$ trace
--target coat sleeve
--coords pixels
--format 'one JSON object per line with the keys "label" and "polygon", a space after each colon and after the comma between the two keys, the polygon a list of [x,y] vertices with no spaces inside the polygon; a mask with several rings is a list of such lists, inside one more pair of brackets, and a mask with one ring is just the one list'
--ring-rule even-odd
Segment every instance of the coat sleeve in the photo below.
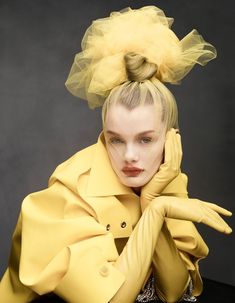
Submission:
{"label": "coat sleeve", "polygon": [[22,218],[20,214],[12,239],[12,243],[10,256],[9,261],[9,266],[6,271],[0,283],[0,297],[2,302],[15,303],[22,303],[31,302],[31,300],[35,299],[38,295],[29,288],[23,285],[19,279],[19,266],[21,251],[21,234]]}
{"label": "coat sleeve", "polygon": [[106,231],[106,228],[97,222],[95,218],[83,206],[84,202],[75,194],[58,181],[47,189],[31,194],[25,198],[22,204],[21,216],[22,218],[21,229],[21,250],[19,272],[19,278],[22,284],[40,295],[46,293],[53,291],[59,294],[68,302],[96,303],[107,302],[117,291],[121,286],[125,279],[122,273],[111,265],[117,259],[118,255],[112,234]]}

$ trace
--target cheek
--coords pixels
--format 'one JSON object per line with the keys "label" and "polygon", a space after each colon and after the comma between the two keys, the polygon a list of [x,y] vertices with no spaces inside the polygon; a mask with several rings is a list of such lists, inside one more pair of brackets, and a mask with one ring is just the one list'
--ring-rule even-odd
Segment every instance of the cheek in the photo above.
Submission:
{"label": "cheek", "polygon": [[147,154],[146,152],[145,162],[147,166],[148,166],[150,170],[156,172],[158,169],[162,161],[164,152],[164,142],[157,142],[157,143]]}
{"label": "cheek", "polygon": [[111,163],[113,168],[117,167],[119,166],[121,161],[120,160],[120,152],[117,148],[116,150],[113,146],[108,146],[110,145],[106,146],[107,152]]}

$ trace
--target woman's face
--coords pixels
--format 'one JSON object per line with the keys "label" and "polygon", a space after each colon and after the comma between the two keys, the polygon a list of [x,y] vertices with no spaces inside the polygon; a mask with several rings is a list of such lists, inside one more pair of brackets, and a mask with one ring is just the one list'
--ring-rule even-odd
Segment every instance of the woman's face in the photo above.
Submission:
{"label": "woman's face", "polygon": [[161,120],[162,115],[161,104],[158,108],[156,105],[142,105],[130,110],[120,104],[112,104],[108,110],[104,125],[104,133],[107,151],[113,168],[122,183],[127,186],[136,189],[140,188],[148,182],[158,170],[161,163],[162,163],[165,139],[165,131],[163,123]]}

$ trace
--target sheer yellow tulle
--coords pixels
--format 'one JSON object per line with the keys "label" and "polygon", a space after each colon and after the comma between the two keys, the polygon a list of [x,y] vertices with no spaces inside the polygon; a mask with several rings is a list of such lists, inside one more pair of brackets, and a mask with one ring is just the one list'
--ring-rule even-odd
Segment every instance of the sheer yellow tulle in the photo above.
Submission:
{"label": "sheer yellow tulle", "polygon": [[199,33],[194,29],[180,41],[170,28],[174,19],[166,17],[162,10],[154,6],[146,6],[139,9],[132,9],[129,7],[119,12],[112,12],[109,17],[95,20],[86,31],[81,43],[82,51],[76,55],[67,80],[65,84],[68,89],[72,94],[88,101],[90,108],[101,106],[111,90],[118,85],[128,80],[124,63],[124,55],[129,52],[135,52],[147,58],[149,62],[157,64],[158,70],[156,77],[163,82],[167,82],[177,84],[193,67],[197,63],[204,66],[207,62],[216,57],[216,50],[211,44],[207,43]]}

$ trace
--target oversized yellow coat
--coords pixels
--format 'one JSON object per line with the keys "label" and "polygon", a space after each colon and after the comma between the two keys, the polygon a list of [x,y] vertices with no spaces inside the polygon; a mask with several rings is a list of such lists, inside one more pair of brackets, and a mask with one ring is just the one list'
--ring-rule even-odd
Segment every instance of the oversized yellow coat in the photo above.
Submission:
{"label": "oversized yellow coat", "polygon": [[[121,184],[112,168],[105,147],[102,133],[97,143],[82,150],[58,166],[50,178],[48,188],[31,194],[24,199],[18,222],[13,237],[9,266],[0,284],[0,301],[6,303],[25,303],[42,294],[53,291],[60,284],[65,291],[77,293],[77,303],[107,303],[114,294],[118,291],[125,279],[124,275],[115,268],[112,264],[117,258],[141,215],[139,197],[129,188]],[[208,249],[192,222],[172,219],[166,219],[167,226],[190,273],[194,284],[194,295],[199,295],[202,290],[202,283],[198,268],[198,261],[207,255]],[[163,190],[162,195],[187,196],[187,178],[184,174],[180,174]]]}

